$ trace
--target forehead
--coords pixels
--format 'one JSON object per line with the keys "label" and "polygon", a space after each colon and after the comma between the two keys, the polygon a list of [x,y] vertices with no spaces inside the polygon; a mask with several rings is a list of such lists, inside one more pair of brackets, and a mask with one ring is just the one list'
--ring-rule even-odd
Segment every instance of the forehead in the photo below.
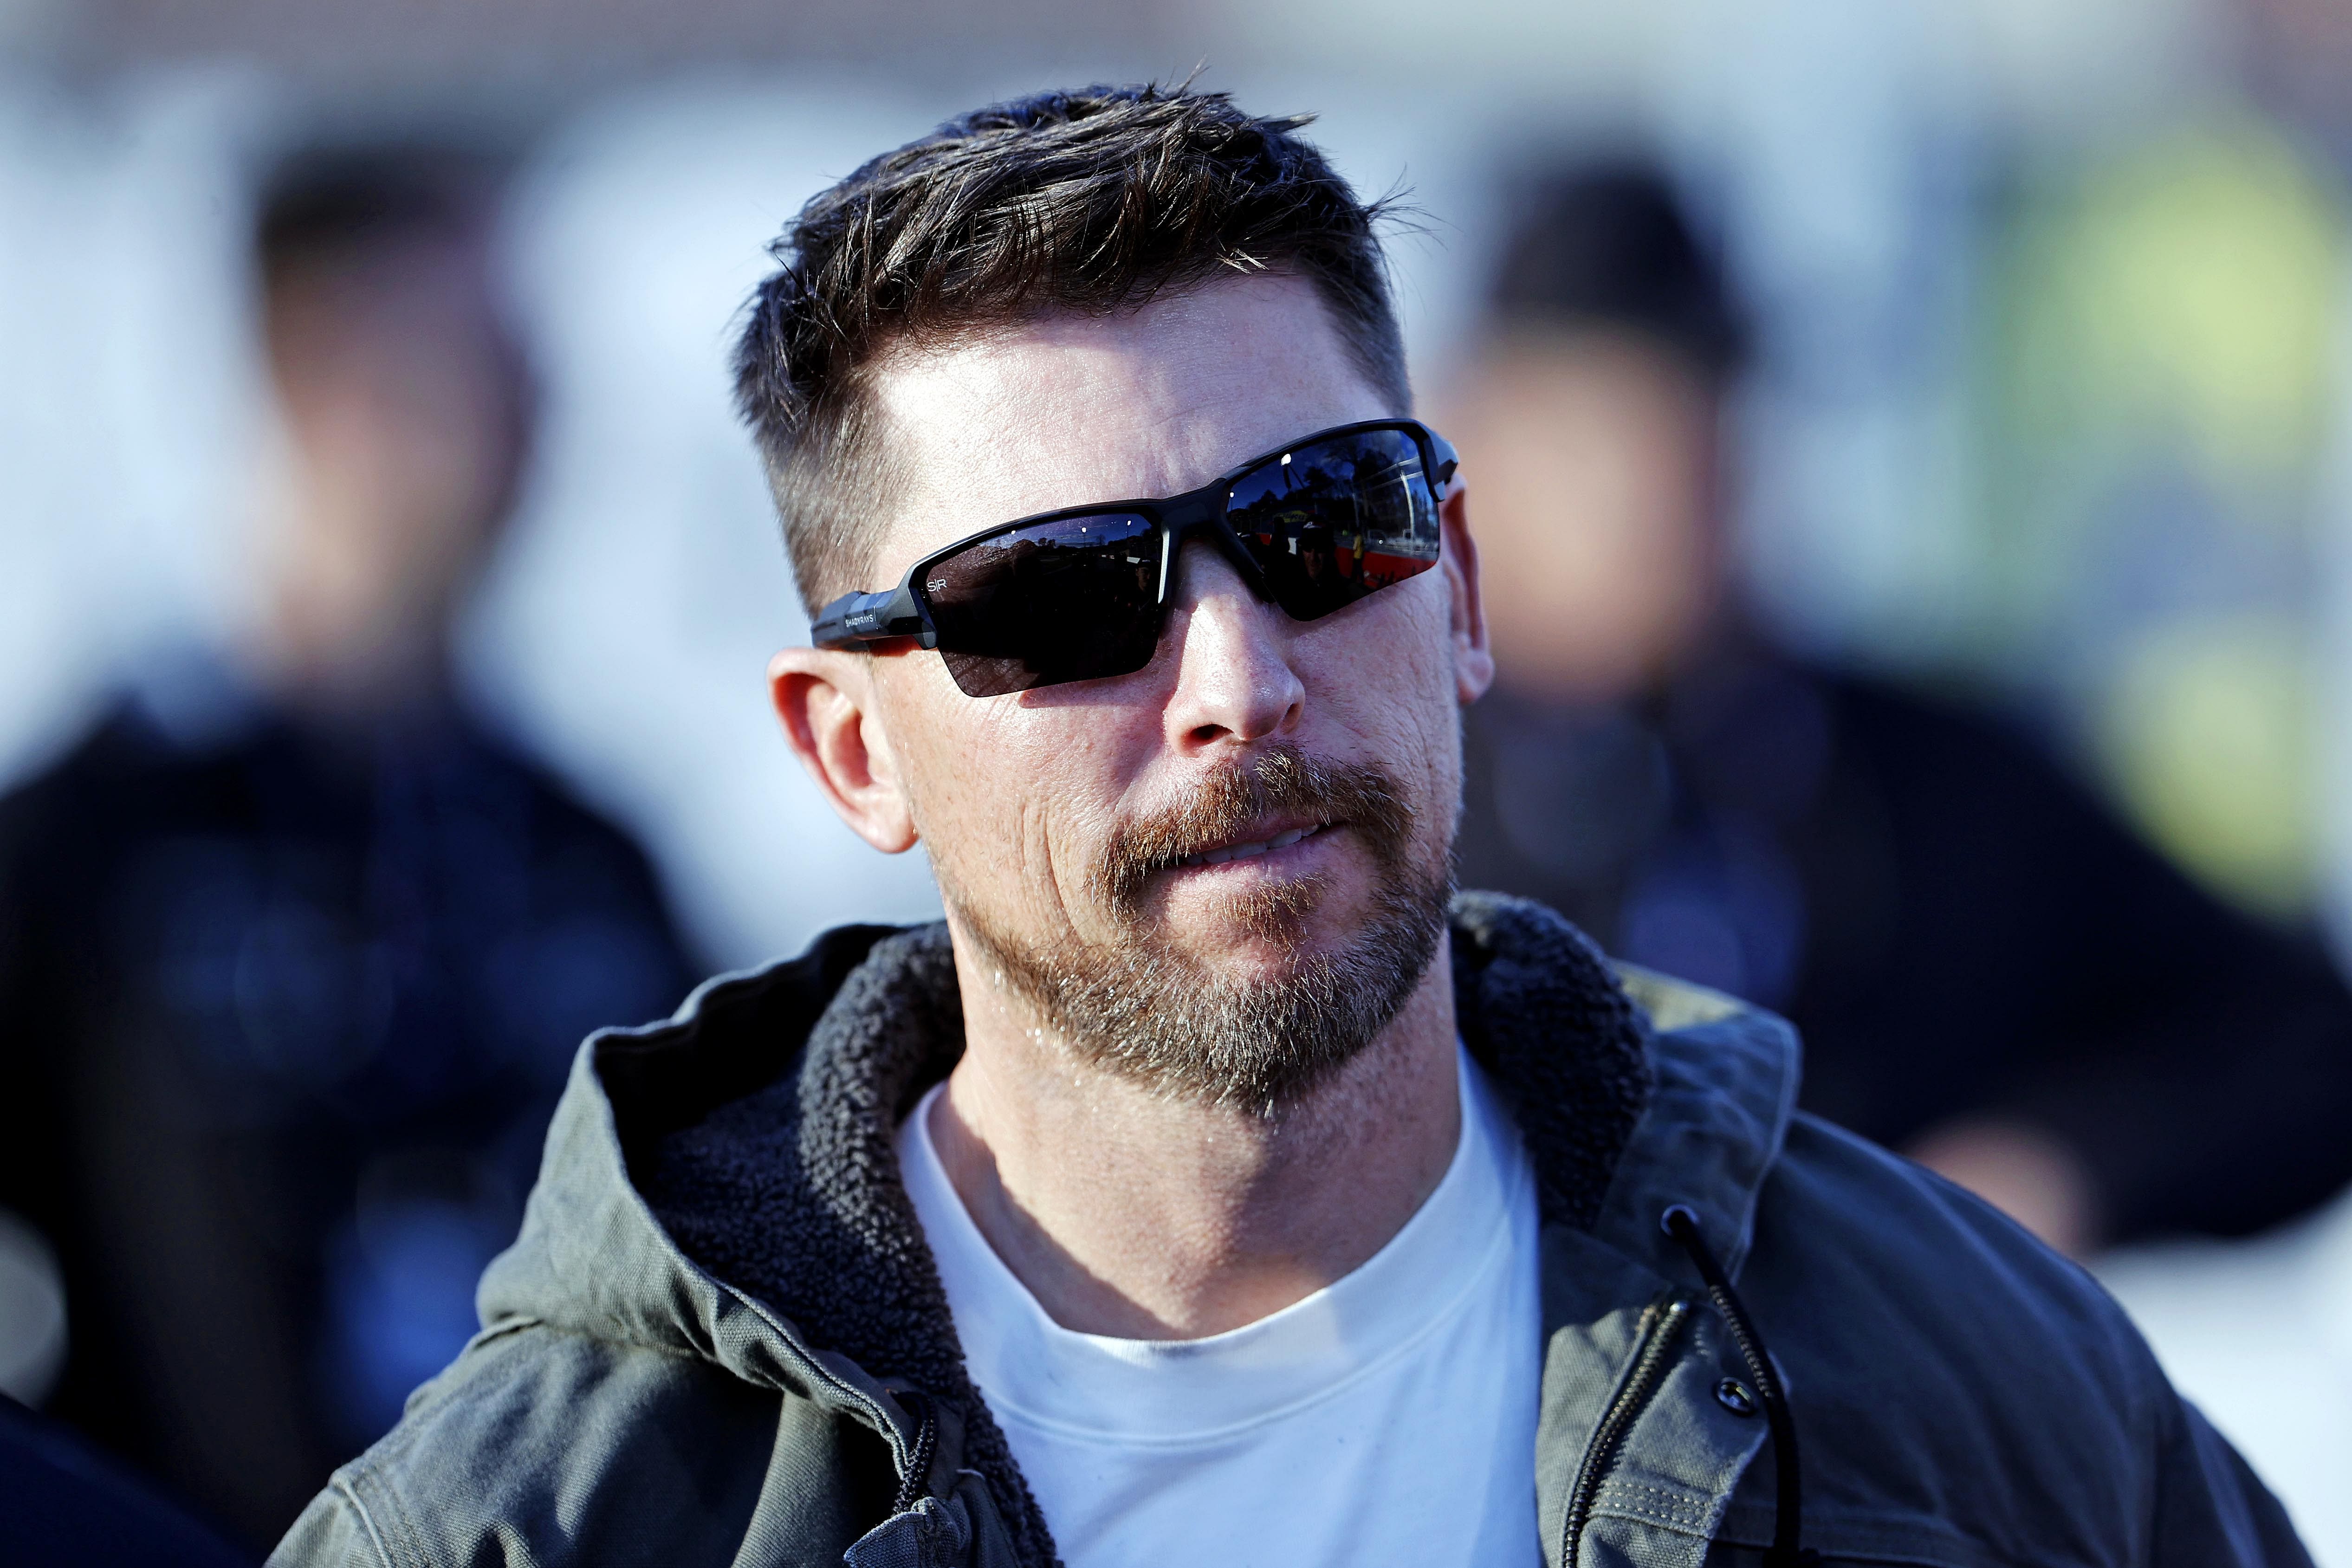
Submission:
{"label": "forehead", "polygon": [[1211,283],[1108,316],[1059,313],[1013,325],[948,348],[903,352],[882,363],[872,384],[875,407],[904,485],[876,561],[891,576],[924,552],[1004,521],[1067,506],[1173,494],[1204,484],[1233,465],[1319,427],[1402,413],[1366,383],[1312,285],[1298,278],[1263,275]]}

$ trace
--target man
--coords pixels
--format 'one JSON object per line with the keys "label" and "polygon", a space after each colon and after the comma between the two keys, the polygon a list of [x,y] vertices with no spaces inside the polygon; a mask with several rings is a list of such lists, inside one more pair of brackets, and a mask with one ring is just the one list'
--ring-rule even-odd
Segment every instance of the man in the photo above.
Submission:
{"label": "man", "polygon": [[1475,475],[1498,686],[1466,722],[1463,879],[1547,902],[1620,955],[1786,1010],[1806,1040],[1803,1106],[1962,1181],[2067,1252],[2169,1233],[2246,1234],[2312,1208],[2352,1182],[2352,996],[2312,936],[2269,928],[2200,890],[2018,734],[1952,706],[1788,657],[1759,631],[1734,590],[1722,524],[1733,482],[1718,460],[1720,408],[1737,383],[1743,334],[1722,279],[1660,178],[1638,166],[1607,165],[1556,175],[1522,195],[1477,340],[1444,418]]}
{"label": "man", "polygon": [[1784,1026],[1716,995],[1607,966],[1572,929],[1536,905],[1449,891],[1462,704],[1491,677],[1466,494],[1444,439],[1413,422],[1369,209],[1284,120],[1254,120],[1213,93],[1096,89],[983,110],[867,165],[804,209],[753,309],[738,363],[821,646],[778,655],[772,685],[787,735],[854,829],[885,851],[928,844],[950,915],[938,929],[836,931],[795,962],[707,985],[669,1025],[599,1037],[579,1057],[521,1240],[484,1278],[484,1332],[296,1525],[276,1562],[968,1564],[1801,1563],[1816,1552],[1920,1563],[2304,1563],[2276,1504],[2164,1379],[2098,1289],[1973,1198],[1790,1109],[1796,1046]]}
{"label": "man", "polygon": [[466,1342],[479,1269],[513,1235],[572,1047],[594,1022],[674,1006],[688,977],[651,872],[634,846],[467,720],[448,689],[445,625],[505,515],[527,445],[530,385],[490,284],[489,186],[477,160],[400,145],[321,150],[290,158],[264,192],[254,237],[264,347],[281,416],[251,635],[214,669],[194,656],[163,660],[177,693],[127,703],[58,766],[0,805],[0,1204],[29,1218],[61,1258],[68,1358],[47,1409],[208,1510],[259,1551],[279,1537],[331,1468],[390,1428],[408,1391]]}

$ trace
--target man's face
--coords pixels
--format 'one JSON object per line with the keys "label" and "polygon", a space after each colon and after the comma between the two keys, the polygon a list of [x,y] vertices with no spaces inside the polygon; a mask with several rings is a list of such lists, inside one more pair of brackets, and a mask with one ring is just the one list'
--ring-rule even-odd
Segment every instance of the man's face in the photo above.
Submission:
{"label": "man's face", "polygon": [[[1206,543],[1188,543],[1157,657],[1138,673],[982,700],[963,696],[936,656],[918,652],[871,662],[870,740],[929,848],[960,942],[1076,1047],[1183,1092],[1271,1103],[1364,1044],[1417,984],[1441,935],[1459,780],[1457,710],[1486,679],[1473,562],[1458,500],[1448,504],[1443,564],[1316,622],[1297,622],[1255,596]],[[877,588],[925,552],[992,524],[1065,505],[1174,494],[1201,485],[1236,463],[1318,428],[1395,414],[1356,370],[1310,284],[1292,278],[1221,281],[1112,317],[1056,316],[946,350],[901,353],[880,367],[874,397],[908,491],[874,555]],[[1353,1007],[1328,1040],[1301,1047],[1297,1036]]]}

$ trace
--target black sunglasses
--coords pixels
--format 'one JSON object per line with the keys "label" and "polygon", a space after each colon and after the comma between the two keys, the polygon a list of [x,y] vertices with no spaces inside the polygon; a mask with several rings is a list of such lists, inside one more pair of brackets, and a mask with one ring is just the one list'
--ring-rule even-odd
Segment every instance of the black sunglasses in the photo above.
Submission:
{"label": "black sunglasses", "polygon": [[965,695],[984,697],[1130,673],[1150,664],[1165,620],[1181,543],[1198,531],[1233,563],[1254,593],[1299,621],[1318,619],[1431,568],[1441,556],[1440,509],[1459,463],[1453,447],[1417,420],[1377,420],[1329,428],[1240,465],[1212,483],[1175,497],[1069,508],[1014,521],[958,541],[916,562],[891,593],[847,593],[827,605],[811,630],[816,647],[849,649],[909,637],[938,651]]}

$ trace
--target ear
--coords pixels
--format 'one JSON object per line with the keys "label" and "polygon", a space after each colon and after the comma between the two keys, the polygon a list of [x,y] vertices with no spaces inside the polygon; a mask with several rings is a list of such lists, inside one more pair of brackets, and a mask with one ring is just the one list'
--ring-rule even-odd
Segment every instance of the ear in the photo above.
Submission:
{"label": "ear", "polygon": [[792,647],[775,654],[768,668],[772,700],[789,745],[845,822],[870,845],[886,853],[902,853],[919,841],[912,814],[885,728],[877,711],[870,658],[856,653]]}
{"label": "ear", "polygon": [[1480,585],[1477,550],[1467,522],[1467,485],[1457,474],[1440,510],[1443,546],[1441,566],[1447,577],[1450,600],[1450,630],[1459,702],[1465,705],[1476,701],[1493,684],[1495,670]]}

